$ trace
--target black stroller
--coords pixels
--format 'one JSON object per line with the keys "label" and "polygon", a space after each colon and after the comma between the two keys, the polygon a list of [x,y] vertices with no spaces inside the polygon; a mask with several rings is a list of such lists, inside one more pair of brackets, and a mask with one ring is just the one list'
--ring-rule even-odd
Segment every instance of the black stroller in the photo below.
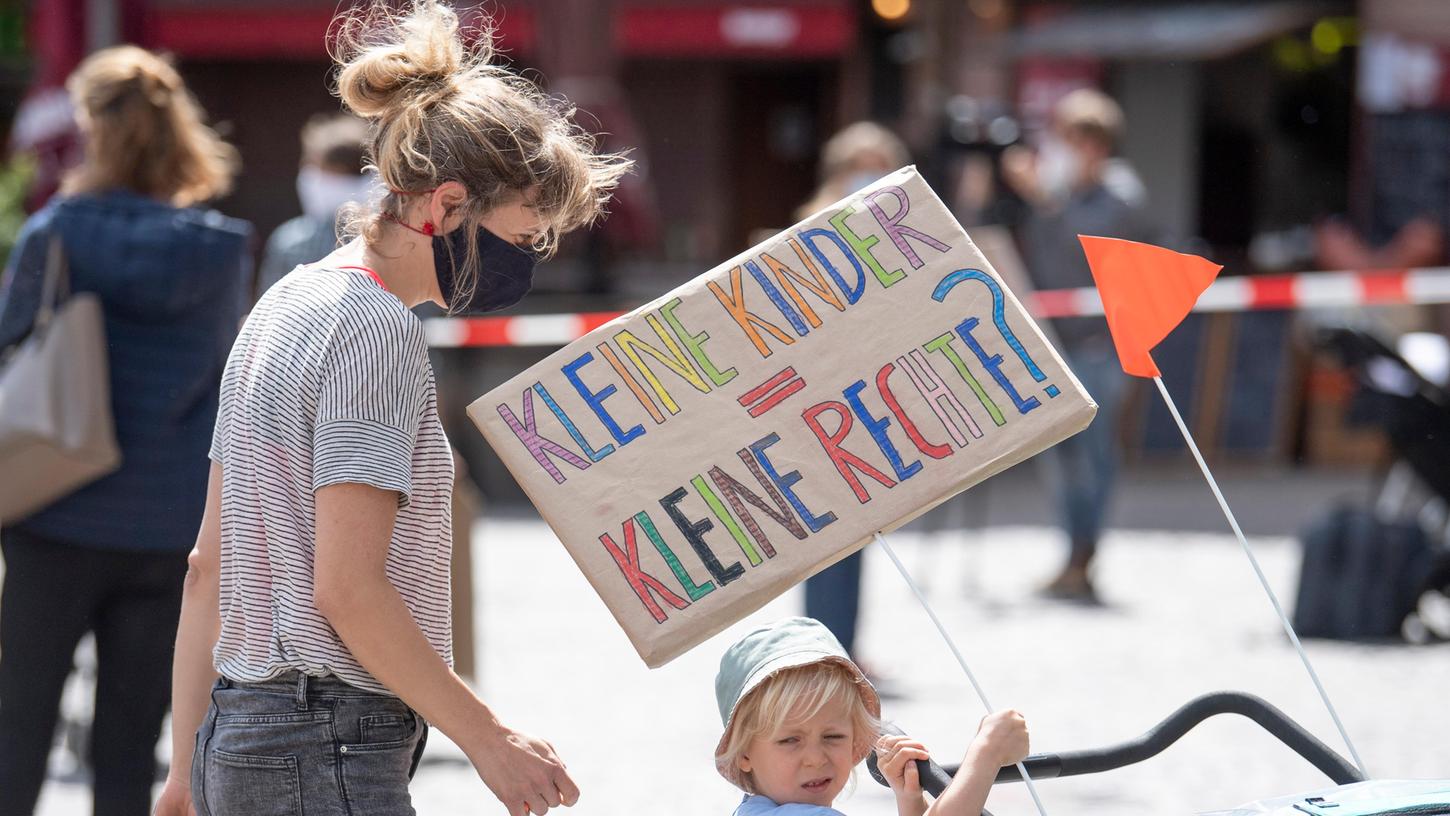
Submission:
{"label": "black stroller", "polygon": [[[1035,754],[1022,761],[1033,781],[1104,772],[1138,763],[1159,754],[1203,721],[1217,714],[1236,714],[1249,718],[1328,777],[1334,788],[1247,804],[1236,810],[1219,812],[1218,816],[1325,814],[1329,816],[1397,816],[1401,814],[1450,815],[1450,780],[1366,781],[1357,768],[1273,706],[1255,696],[1237,692],[1215,692],[1194,699],[1136,739],[1101,749]],[[951,782],[958,766],[942,766],[932,761],[917,762],[922,788],[933,796],[939,796]],[[1017,766],[1007,766],[999,772],[995,783],[1022,781]],[[871,775],[882,785],[888,784],[878,769],[874,753],[867,761]],[[888,724],[888,733],[902,733]]]}
{"label": "black stroller", "polygon": [[1394,459],[1383,473],[1372,509],[1342,505],[1303,533],[1304,557],[1294,623],[1301,636],[1349,639],[1398,638],[1407,619],[1413,621],[1421,639],[1448,636],[1414,615],[1425,593],[1446,593],[1450,585],[1450,438],[1450,394],[1377,337],[1357,328],[1334,328],[1321,331],[1317,344],[1331,353],[1353,377],[1358,387],[1350,406],[1349,421],[1382,429],[1389,443]]}
{"label": "black stroller", "polygon": [[[1358,417],[1382,426],[1396,458],[1379,490],[1382,506],[1393,493],[1406,493],[1405,482],[1417,480],[1431,496],[1421,509],[1438,507],[1439,535],[1427,536],[1420,521],[1383,521],[1386,511],[1340,509],[1324,525],[1332,535],[1308,535],[1295,623],[1300,635],[1342,637],[1394,636],[1426,592],[1450,593],[1450,500],[1450,395],[1377,338],[1358,329],[1341,328],[1323,332],[1318,339],[1354,375],[1360,387],[1353,410]],[[1216,692],[1194,699],[1136,739],[1101,749],[1031,755],[1022,763],[1035,781],[1120,769],[1156,756],[1211,716],[1231,713],[1249,718],[1324,774],[1334,787],[1250,803],[1212,816],[1303,816],[1396,816],[1400,814],[1450,814],[1450,780],[1366,780],[1358,769],[1276,708],[1256,696],[1237,692]],[[950,783],[957,767],[918,762],[922,789],[938,797]],[[1021,781],[1017,766],[1000,770],[996,783]],[[871,755],[867,765],[876,781],[887,784]]]}
{"label": "black stroller", "polygon": [[1434,383],[1396,351],[1373,334],[1359,328],[1340,327],[1321,330],[1318,345],[1332,354],[1353,376],[1359,386],[1351,407],[1351,419],[1362,424],[1377,424],[1385,431],[1397,460],[1407,464],[1418,478],[1441,500],[1450,501],[1450,392]]}

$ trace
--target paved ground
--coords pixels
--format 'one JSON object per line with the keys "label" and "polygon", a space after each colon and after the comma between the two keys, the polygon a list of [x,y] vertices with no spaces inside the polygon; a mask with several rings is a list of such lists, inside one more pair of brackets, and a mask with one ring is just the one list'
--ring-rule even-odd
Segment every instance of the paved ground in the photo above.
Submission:
{"label": "paved ground", "polygon": [[[1220,533],[1211,496],[1193,471],[1172,468],[1135,471],[1103,551],[1098,575],[1107,607],[1088,609],[1033,600],[1030,589],[1054,568],[1061,551],[1028,474],[1007,474],[995,484],[986,532],[930,534],[909,530],[891,536],[908,568],[929,580],[929,595],[995,703],[1027,712],[1037,750],[1063,750],[1105,744],[1135,735],[1193,696],[1213,689],[1242,688],[1271,700],[1337,749],[1341,744],[1232,537]],[[476,561],[482,693],[509,723],[552,739],[584,792],[577,814],[729,814],[739,795],[713,773],[710,757],[719,729],[711,683],[720,652],[751,624],[798,612],[801,599],[796,591],[662,669],[647,671],[546,526],[521,514],[480,523]],[[1209,722],[1159,758],[1133,768],[1094,777],[1042,782],[1039,788],[1049,813],[1153,816],[1209,810],[1323,784],[1317,772],[1245,721]],[[1384,777],[1450,777],[1450,648],[1312,643],[1311,655],[1373,775]],[[959,757],[983,712],[960,671],[882,552],[868,553],[861,650],[901,691],[885,712],[947,759]],[[1299,556],[1289,533],[1338,494],[1353,493],[1364,483],[1359,475],[1228,473],[1225,485],[1280,596],[1290,600]],[[413,788],[420,814],[502,813],[455,747],[435,738]],[[855,794],[837,804],[853,816],[894,813],[889,796],[862,771]],[[86,812],[84,789],[73,783],[50,784],[40,812],[46,816]],[[1033,812],[1021,785],[997,789],[989,805],[1000,816]]]}

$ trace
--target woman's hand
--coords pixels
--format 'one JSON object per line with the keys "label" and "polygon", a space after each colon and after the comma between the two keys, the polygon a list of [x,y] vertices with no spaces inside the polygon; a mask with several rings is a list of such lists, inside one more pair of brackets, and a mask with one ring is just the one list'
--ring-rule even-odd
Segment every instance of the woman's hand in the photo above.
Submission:
{"label": "woman's hand", "polygon": [[196,816],[189,785],[172,777],[168,777],[153,811],[153,816]]}
{"label": "woman's hand", "polygon": [[546,813],[551,807],[572,806],[578,800],[579,792],[564,764],[547,741],[499,725],[469,756],[483,781],[506,808],[511,816],[538,815]]}
{"label": "woman's hand", "polygon": [[368,485],[342,482],[316,491],[316,533],[313,602],[351,652],[369,673],[463,749],[481,778],[513,816],[545,814],[550,807],[575,803],[578,789],[548,742],[502,726],[492,712],[448,666],[428,642],[387,572],[387,560],[397,508],[397,494]]}
{"label": "woman's hand", "polygon": [[904,736],[884,735],[878,740],[876,747],[878,767],[896,796],[899,816],[919,816],[926,811],[927,805],[921,786],[916,760],[929,760],[929,754],[923,744]]}

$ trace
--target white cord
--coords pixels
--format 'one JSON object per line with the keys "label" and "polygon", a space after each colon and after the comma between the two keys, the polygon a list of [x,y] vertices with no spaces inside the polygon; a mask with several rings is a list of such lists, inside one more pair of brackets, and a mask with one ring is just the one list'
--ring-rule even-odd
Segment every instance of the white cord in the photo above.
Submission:
{"label": "white cord", "polygon": [[[881,533],[877,532],[873,537],[893,563],[943,638],[950,650],[965,673],[971,685],[985,708],[989,713],[995,710],[961,652],[929,604],[925,596]],[[1017,762],[1016,766],[1035,804],[1040,816],[1047,816],[1046,810],[1023,762]]]}
{"label": "white cord", "polygon": [[1161,378],[1155,375],[1154,380],[1180,431],[1239,541],[1263,589],[1267,595],[1286,633],[1291,641],[1361,774],[1368,780],[1369,776],[1361,759],[1290,621],[1283,610],[1247,540]]}

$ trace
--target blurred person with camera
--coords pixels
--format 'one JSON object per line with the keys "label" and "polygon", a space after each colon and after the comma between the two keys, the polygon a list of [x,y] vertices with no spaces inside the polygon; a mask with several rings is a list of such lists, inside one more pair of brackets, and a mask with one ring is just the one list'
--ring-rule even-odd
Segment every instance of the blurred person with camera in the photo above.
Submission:
{"label": "blurred person with camera", "polygon": [[[1039,290],[1093,287],[1094,281],[1077,236],[1082,234],[1161,244],[1164,240],[1148,216],[1144,186],[1125,161],[1115,156],[1125,128],[1123,112],[1116,102],[1098,90],[1083,88],[1065,95],[1054,108],[1051,124],[1035,154],[1022,147],[1003,153],[1003,178],[1031,208],[1020,235],[1028,272]],[[1100,407],[1089,428],[1048,450],[1044,462],[1059,501],[1062,524],[1069,540],[1069,554],[1059,573],[1042,588],[1044,596],[1093,604],[1099,601],[1090,574],[1114,489],[1118,455],[1116,435],[1120,406],[1127,386],[1104,317],[1055,318],[1052,323],[1068,365]]]}

